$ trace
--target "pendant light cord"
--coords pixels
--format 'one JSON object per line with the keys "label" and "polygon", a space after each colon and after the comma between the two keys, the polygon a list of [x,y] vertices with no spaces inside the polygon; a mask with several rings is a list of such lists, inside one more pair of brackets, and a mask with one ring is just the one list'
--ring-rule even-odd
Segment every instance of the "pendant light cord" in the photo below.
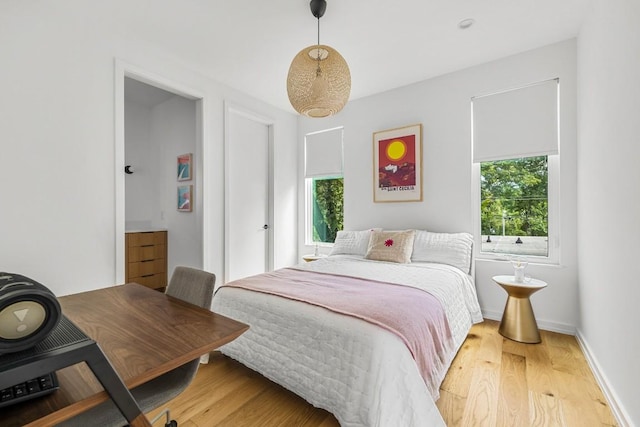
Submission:
{"label": "pendant light cord", "polygon": [[317,41],[317,64],[316,77],[319,77],[321,73],[320,62],[321,58],[320,45],[320,17],[317,17],[317,36],[318,34]]}

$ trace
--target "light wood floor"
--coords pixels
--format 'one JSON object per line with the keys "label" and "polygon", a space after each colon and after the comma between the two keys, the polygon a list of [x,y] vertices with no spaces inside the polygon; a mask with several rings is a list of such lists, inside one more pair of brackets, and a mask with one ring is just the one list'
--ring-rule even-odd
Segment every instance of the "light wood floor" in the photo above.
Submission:
{"label": "light wood floor", "polygon": [[[454,361],[442,385],[437,405],[448,426],[577,426],[616,426],[615,420],[574,337],[541,330],[542,343],[535,345],[522,344],[504,338],[497,332],[498,322],[488,320],[474,326]],[[186,391],[167,405],[181,427],[244,426],[260,426],[331,427],[340,425],[330,413],[313,407],[300,398],[236,362],[222,355],[213,353],[208,365],[202,365],[194,381]],[[152,418],[159,410],[147,415]]]}

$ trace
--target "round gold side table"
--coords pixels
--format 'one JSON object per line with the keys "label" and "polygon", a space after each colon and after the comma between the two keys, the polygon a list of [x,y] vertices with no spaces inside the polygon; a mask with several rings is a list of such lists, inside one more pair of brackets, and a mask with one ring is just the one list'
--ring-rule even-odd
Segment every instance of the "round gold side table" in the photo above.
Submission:
{"label": "round gold side table", "polygon": [[521,283],[516,283],[513,276],[502,275],[491,278],[507,292],[508,296],[499,329],[499,333],[505,337],[519,342],[528,343],[537,343],[541,342],[540,335],[529,297],[537,291],[546,287],[547,283],[541,280],[535,279]]}
{"label": "round gold side table", "polygon": [[327,255],[322,254],[318,255],[308,254],[310,255],[303,255],[303,257],[302,257],[305,262],[312,262],[318,260],[318,259],[326,257]]}

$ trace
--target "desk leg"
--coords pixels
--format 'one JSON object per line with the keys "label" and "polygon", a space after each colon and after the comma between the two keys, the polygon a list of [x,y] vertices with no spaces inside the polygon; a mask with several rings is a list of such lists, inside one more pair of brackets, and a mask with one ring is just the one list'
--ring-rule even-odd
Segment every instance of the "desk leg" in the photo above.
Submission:
{"label": "desk leg", "polygon": [[520,298],[508,296],[499,330],[500,334],[507,338],[524,343],[539,343],[541,340],[531,303],[528,297]]}
{"label": "desk leg", "polygon": [[105,390],[109,395],[125,418],[132,426],[147,427],[151,427],[149,421],[145,418],[135,400],[130,392],[122,382],[113,367],[97,344],[87,348],[87,353],[85,353],[85,361]]}

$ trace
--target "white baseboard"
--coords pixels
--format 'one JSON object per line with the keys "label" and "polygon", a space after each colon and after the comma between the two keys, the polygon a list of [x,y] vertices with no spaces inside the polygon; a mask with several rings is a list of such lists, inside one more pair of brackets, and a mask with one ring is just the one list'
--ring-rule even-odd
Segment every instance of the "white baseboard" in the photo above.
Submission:
{"label": "white baseboard", "polygon": [[[542,319],[536,319],[537,324],[540,329],[571,335],[576,335],[576,330],[575,326],[558,322],[553,322]],[[503,312],[499,311],[485,310],[483,308],[482,313],[484,318],[494,320],[501,321]]]}
{"label": "white baseboard", "polygon": [[580,330],[578,329],[576,334],[576,338],[595,377],[606,398],[614,416],[620,427],[632,427],[633,425],[628,414],[624,408],[618,403],[619,401],[615,392],[611,386],[595,357],[591,351]]}

